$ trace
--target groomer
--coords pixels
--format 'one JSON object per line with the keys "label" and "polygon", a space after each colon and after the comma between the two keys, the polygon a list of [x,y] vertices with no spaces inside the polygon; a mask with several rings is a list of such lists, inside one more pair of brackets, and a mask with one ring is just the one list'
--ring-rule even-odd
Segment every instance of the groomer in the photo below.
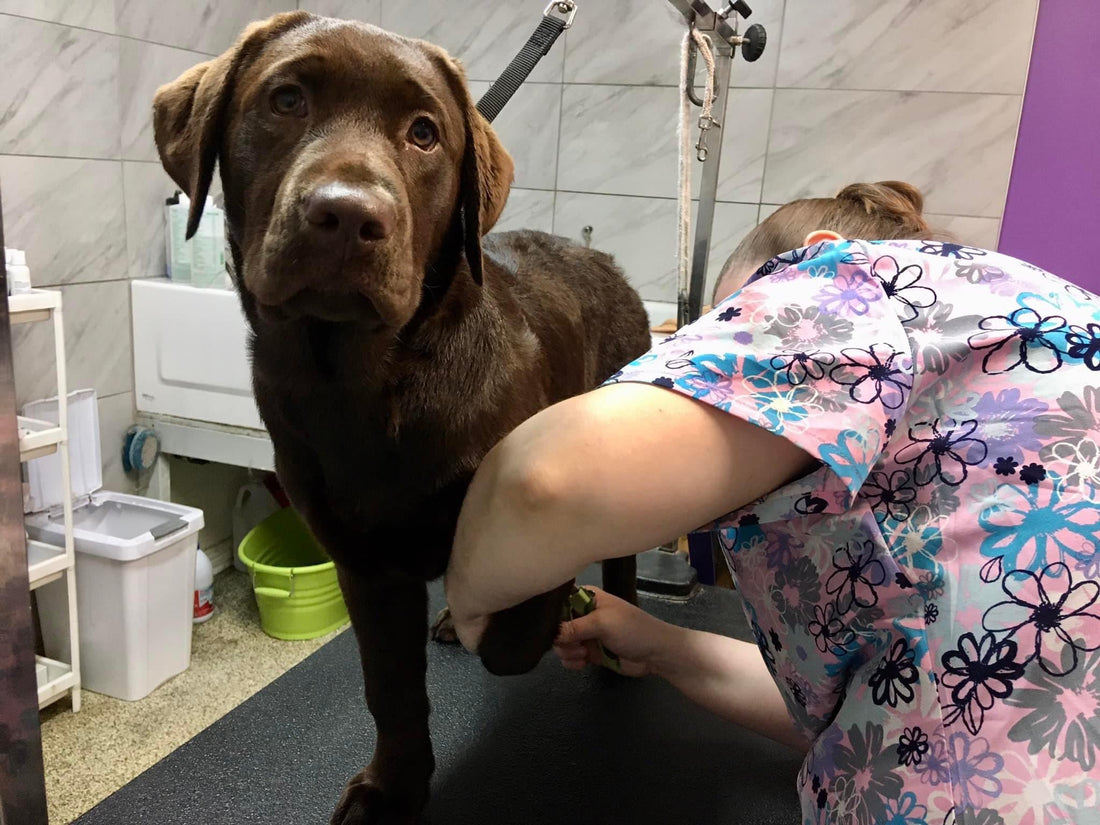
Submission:
{"label": "groomer", "polygon": [[1100,781],[1100,298],[1028,264],[983,250],[928,239],[919,192],[904,183],[849,185],[837,197],[788,203],[748,235],[724,268],[713,311],[619,372],[604,388],[550,407],[521,425],[489,454],[474,478],[464,505],[447,580],[448,599],[462,642],[474,651],[489,615],[560,585],[597,560],[640,552],[706,524],[717,530],[756,637],[756,645],[667,625],[600,591],[595,613],[564,625],[555,650],[570,669],[599,662],[598,642],[617,652],[628,675],[663,677],[710,710],[807,753],[798,784],[805,823],[940,825],[945,823],[1096,822]]}

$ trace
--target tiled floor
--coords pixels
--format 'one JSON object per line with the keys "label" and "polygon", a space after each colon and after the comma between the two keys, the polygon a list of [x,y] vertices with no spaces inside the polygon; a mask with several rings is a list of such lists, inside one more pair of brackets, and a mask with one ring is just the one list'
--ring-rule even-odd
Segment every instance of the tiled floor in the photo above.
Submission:
{"label": "tiled floor", "polygon": [[129,703],[85,691],[82,711],[74,715],[66,699],[42,712],[42,729],[50,825],[68,823],[172,751],[331,639],[336,633],[307,642],[284,642],[266,636],[262,631],[247,576],[231,569],[215,577],[215,617],[194,628],[191,667],[138,702]]}

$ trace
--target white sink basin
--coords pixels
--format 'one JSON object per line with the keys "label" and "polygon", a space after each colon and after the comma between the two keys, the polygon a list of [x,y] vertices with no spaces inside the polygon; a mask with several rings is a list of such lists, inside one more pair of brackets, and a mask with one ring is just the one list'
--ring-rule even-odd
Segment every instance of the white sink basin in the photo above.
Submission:
{"label": "white sink basin", "polygon": [[203,289],[162,279],[132,281],[133,344],[135,372],[135,403],[139,412],[252,429],[264,429],[252,393],[247,343],[248,328],[235,291]]}

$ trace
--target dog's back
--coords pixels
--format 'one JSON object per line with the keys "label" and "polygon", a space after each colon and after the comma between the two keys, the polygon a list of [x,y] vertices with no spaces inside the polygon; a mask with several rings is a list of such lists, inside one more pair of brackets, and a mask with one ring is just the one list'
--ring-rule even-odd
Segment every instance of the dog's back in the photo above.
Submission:
{"label": "dog's back", "polygon": [[[556,376],[569,384],[553,394],[551,402],[596,387],[625,364],[647,351],[651,343],[647,316],[641,300],[611,256],[576,244],[564,238],[532,230],[489,234],[484,243],[485,256],[499,267],[505,276],[528,325],[545,349],[554,354],[556,370],[573,374]],[[567,362],[583,362],[583,369],[571,369]]]}

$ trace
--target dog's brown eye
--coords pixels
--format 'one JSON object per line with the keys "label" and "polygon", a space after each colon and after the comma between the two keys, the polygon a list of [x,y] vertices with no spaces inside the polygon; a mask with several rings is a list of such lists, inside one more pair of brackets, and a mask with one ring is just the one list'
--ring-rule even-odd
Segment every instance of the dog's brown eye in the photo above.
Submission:
{"label": "dog's brown eye", "polygon": [[275,89],[271,96],[271,108],[276,114],[288,116],[304,116],[306,112],[305,98],[301,88],[293,85],[285,85]]}
{"label": "dog's brown eye", "polygon": [[434,124],[427,118],[422,117],[415,120],[410,129],[408,135],[409,140],[418,147],[424,150],[430,149],[438,142],[438,133]]}

